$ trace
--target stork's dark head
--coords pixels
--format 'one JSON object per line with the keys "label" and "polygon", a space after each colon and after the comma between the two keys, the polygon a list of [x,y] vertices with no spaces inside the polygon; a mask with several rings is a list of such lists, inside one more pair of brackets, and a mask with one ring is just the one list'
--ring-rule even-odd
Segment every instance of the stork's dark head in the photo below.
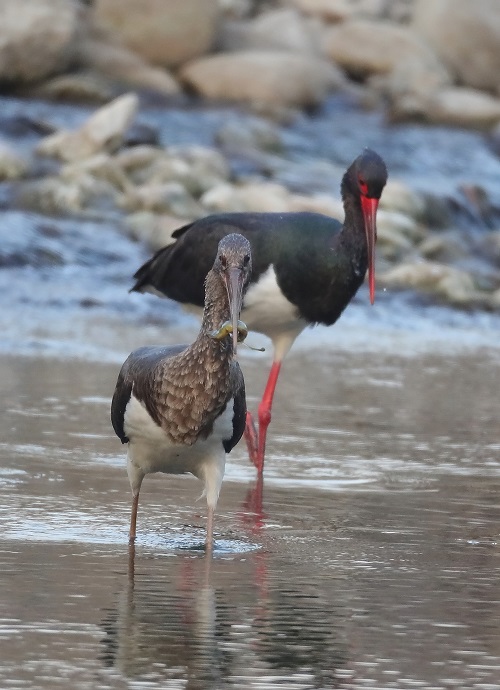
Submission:
{"label": "stork's dark head", "polygon": [[233,349],[236,353],[238,334],[238,321],[242,306],[243,296],[250,279],[252,267],[250,242],[240,234],[231,233],[220,240],[216,257],[213,268],[214,272],[220,276],[226,288],[228,296],[230,315],[232,325]]}
{"label": "stork's dark head", "polygon": [[376,221],[376,215],[380,198],[388,177],[387,168],[382,158],[374,151],[367,148],[351,165],[347,171],[342,184],[342,194],[344,198],[350,193],[359,199],[363,215],[367,246],[368,260],[368,272],[370,296],[370,300],[373,305],[375,294],[375,271],[374,267],[375,253],[375,244],[377,236]]}

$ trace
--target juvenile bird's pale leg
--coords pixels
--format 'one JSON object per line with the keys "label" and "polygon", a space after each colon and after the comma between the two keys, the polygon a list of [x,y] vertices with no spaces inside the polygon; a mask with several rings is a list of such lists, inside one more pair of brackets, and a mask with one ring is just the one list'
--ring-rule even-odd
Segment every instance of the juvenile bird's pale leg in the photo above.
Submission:
{"label": "juvenile bird's pale leg", "polygon": [[130,526],[129,535],[129,544],[133,545],[135,541],[136,535],[137,514],[138,510],[139,494],[139,490],[136,491],[138,492],[133,495]]}
{"label": "juvenile bird's pale leg", "polygon": [[214,512],[214,508],[208,505],[207,518],[207,524],[206,547],[206,553],[211,556],[213,552],[213,532]]}

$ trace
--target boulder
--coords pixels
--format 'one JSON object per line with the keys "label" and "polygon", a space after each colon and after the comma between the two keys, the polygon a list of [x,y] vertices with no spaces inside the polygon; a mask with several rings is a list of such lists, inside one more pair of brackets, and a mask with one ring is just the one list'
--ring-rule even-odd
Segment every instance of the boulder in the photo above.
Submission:
{"label": "boulder", "polygon": [[253,9],[253,0],[218,0],[219,4],[219,8],[223,16],[239,19],[249,16]]}
{"label": "boulder", "polygon": [[[261,151],[273,153],[281,153],[284,148],[282,133],[276,124],[264,119],[243,120],[239,119],[228,120],[218,129],[215,135],[215,142],[226,151],[237,154],[243,151]],[[500,132],[498,137],[500,141]]]}
{"label": "boulder", "polygon": [[412,28],[422,36],[457,77],[460,83],[476,88],[500,92],[500,4],[495,0],[416,0],[413,15]]}
{"label": "boulder", "polygon": [[[171,243],[173,232],[187,223],[187,219],[164,213],[154,213],[150,211],[138,211],[127,216],[125,220],[125,226],[132,237],[137,240],[143,242],[149,246],[152,251],[156,251]],[[194,216],[189,220],[195,220]]]}
{"label": "boulder", "polygon": [[262,50],[287,50],[291,52],[309,55],[315,55],[319,53],[318,45],[307,21],[299,12],[291,8],[281,8],[258,16],[250,21],[238,21],[226,22],[223,26],[217,46],[223,51]]}
{"label": "boulder", "polygon": [[424,258],[432,260],[436,262],[448,264],[456,262],[462,262],[466,261],[470,258],[473,251],[469,242],[454,229],[449,231],[441,231],[438,233],[433,233],[423,240],[418,246],[418,251]]}
{"label": "boulder", "polygon": [[414,220],[416,219],[395,210],[388,210],[380,209],[377,214],[377,230],[380,235],[385,232],[392,234],[396,233],[413,243],[422,241],[426,234],[425,228]]}
{"label": "boulder", "polygon": [[0,4],[0,82],[9,83],[27,83],[41,80],[49,76],[66,70],[74,61],[79,40],[81,27],[85,22],[82,6],[77,0],[22,0],[21,4],[16,0],[3,0]]}
{"label": "boulder", "polygon": [[340,221],[343,219],[344,215],[343,205],[340,199],[337,199],[327,194],[316,194],[312,196],[297,194],[292,194],[289,200],[288,210],[292,212],[311,212],[318,213],[332,217]]}
{"label": "boulder", "polygon": [[22,178],[27,174],[29,168],[28,161],[18,153],[6,142],[0,140],[0,182]]}
{"label": "boulder", "polygon": [[356,79],[363,79],[373,75],[398,74],[397,88],[401,89],[400,84],[404,84],[404,92],[434,89],[449,82],[449,75],[435,54],[416,33],[407,27],[384,22],[359,19],[352,19],[341,24],[333,26],[325,31],[323,39],[323,52]]}
{"label": "boulder", "polygon": [[126,94],[99,109],[76,131],[59,131],[41,140],[37,148],[38,154],[56,157],[67,162],[82,160],[102,151],[112,152],[117,150],[121,144],[125,133],[134,118],[138,108],[138,97],[134,94]]}
{"label": "boulder", "polygon": [[113,84],[98,74],[84,71],[79,71],[53,77],[39,84],[35,87],[29,86],[29,96],[45,100],[63,101],[89,103],[104,103],[108,102],[118,95],[118,91]]}
{"label": "boulder", "polygon": [[145,60],[131,50],[115,41],[103,31],[94,30],[91,36],[82,41],[79,53],[79,62],[85,69],[98,74],[111,82],[115,89],[125,90],[136,89],[154,91],[166,96],[170,96],[179,93],[180,87],[172,75],[164,69],[152,66]]}
{"label": "boulder", "polygon": [[121,191],[128,191],[132,186],[122,169],[113,157],[105,153],[99,153],[92,157],[76,162],[63,165],[60,170],[59,177],[63,182],[73,182],[77,183],[86,176],[91,176],[98,180],[105,180],[109,185]]}
{"label": "boulder", "polygon": [[279,51],[267,52],[246,51],[236,53],[220,54],[194,61],[183,67],[179,75],[185,83],[207,98],[284,107],[305,107],[319,104],[331,90],[338,88],[344,84],[344,77],[334,66],[321,59]]}
{"label": "boulder", "polygon": [[125,173],[129,175],[140,174],[143,169],[147,168],[163,157],[165,153],[163,149],[149,145],[141,145],[133,147],[125,148],[115,154],[114,159],[115,161]]}
{"label": "boulder", "polygon": [[287,4],[292,6],[299,10],[306,15],[318,17],[327,22],[338,22],[346,20],[353,12],[353,5],[347,0],[287,0]]}
{"label": "boulder", "polygon": [[150,183],[137,187],[128,189],[120,201],[120,206],[129,212],[139,211],[143,210],[161,213],[165,213],[186,219],[192,219],[203,215],[203,208],[189,193],[183,185],[177,182],[170,182],[161,184]]}
{"label": "boulder", "polygon": [[399,265],[379,276],[379,283],[387,287],[412,288],[433,294],[457,306],[465,306],[476,303],[480,297],[471,276],[468,272],[459,269],[434,262],[413,262]]}
{"label": "boulder", "polygon": [[487,128],[500,122],[500,98],[496,98],[486,93],[474,89],[462,87],[450,87],[436,92],[424,103],[423,114],[429,122],[446,124],[464,127]]}
{"label": "boulder", "polygon": [[94,20],[114,32],[125,45],[152,64],[167,67],[179,65],[210,50],[214,42],[218,21],[218,0],[138,0],[94,0]]}
{"label": "boulder", "polygon": [[156,149],[152,147],[141,146],[120,152],[115,158],[122,169],[129,175],[133,182],[139,185],[148,184],[159,185],[170,182],[179,182],[187,189],[189,193],[197,197],[211,188],[228,179],[230,171],[226,160],[218,151],[206,147],[193,145],[187,146],[170,147],[168,150]]}
{"label": "boulder", "polygon": [[206,210],[211,213],[226,212],[245,212],[249,211],[262,212],[276,212],[287,211],[289,207],[289,192],[284,186],[274,183],[268,183],[254,182],[239,187],[226,183],[217,186],[205,193],[200,200]]}
{"label": "boulder", "polygon": [[16,207],[49,215],[70,214],[80,213],[88,201],[88,197],[84,188],[80,183],[63,181],[53,176],[37,180],[27,181],[21,184],[17,190],[16,197]]}
{"label": "boulder", "polygon": [[380,201],[380,210],[395,211],[418,220],[425,214],[425,200],[419,193],[411,189],[401,181],[389,179],[383,191]]}

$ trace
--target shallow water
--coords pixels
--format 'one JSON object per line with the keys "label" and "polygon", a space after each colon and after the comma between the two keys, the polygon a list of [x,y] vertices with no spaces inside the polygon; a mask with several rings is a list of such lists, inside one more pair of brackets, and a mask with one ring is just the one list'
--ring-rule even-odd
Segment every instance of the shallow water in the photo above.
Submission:
{"label": "shallow water", "polygon": [[[241,445],[231,453],[216,520],[216,552],[211,565],[203,556],[204,507],[195,478],[151,476],[145,480],[140,506],[135,560],[128,553],[127,532],[130,504],[123,449],[109,425],[108,406],[117,371],[115,364],[9,356],[0,358],[0,378],[3,383],[0,459],[1,550],[0,557],[1,643],[0,686],[7,688],[452,688],[497,688],[500,684],[499,495],[500,487],[498,416],[500,349],[404,355],[317,348],[308,337],[286,362],[270,429],[265,484],[258,487]],[[266,355],[242,356],[253,407],[264,382]]]}

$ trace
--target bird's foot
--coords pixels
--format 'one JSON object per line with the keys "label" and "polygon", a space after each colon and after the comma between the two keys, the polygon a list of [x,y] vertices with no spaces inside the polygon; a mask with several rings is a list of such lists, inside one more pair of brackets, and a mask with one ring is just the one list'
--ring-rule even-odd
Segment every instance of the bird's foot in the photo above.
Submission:
{"label": "bird's foot", "polygon": [[[217,340],[221,340],[233,333],[233,324],[229,321],[227,321],[222,324],[220,328],[213,331],[210,334],[211,337]],[[237,328],[238,332],[238,342],[243,342],[248,334],[248,329],[245,323],[239,320]]]}

